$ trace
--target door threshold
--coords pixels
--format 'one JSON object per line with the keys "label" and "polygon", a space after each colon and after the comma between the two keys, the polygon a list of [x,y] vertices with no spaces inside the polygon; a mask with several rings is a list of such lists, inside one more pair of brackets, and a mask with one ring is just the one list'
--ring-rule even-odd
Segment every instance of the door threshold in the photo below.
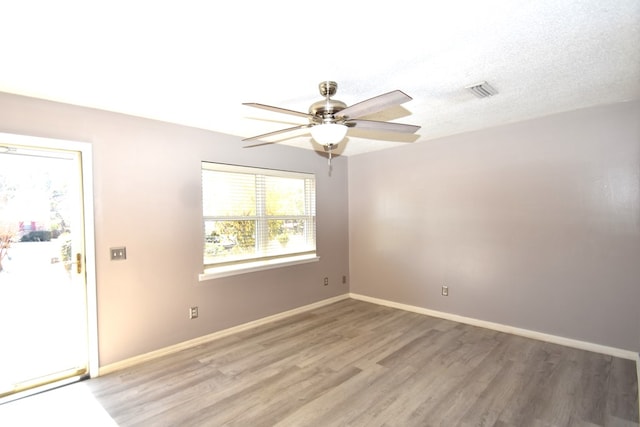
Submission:
{"label": "door threshold", "polygon": [[0,392],[0,405],[6,403],[44,392],[67,385],[89,378],[88,368],[75,368],[67,371],[60,372],[21,383],[15,385],[13,389],[8,391]]}

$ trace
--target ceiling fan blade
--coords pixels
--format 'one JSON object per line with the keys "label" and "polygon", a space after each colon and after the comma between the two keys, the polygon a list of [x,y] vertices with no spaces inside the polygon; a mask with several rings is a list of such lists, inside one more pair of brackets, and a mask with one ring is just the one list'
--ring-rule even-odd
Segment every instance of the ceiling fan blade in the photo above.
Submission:
{"label": "ceiling fan blade", "polygon": [[392,106],[398,105],[413,99],[409,96],[400,90],[396,90],[360,102],[352,105],[340,111],[337,115],[349,119],[361,117],[381,111]]}
{"label": "ceiling fan blade", "polygon": [[250,148],[264,145],[268,145],[277,143],[279,141],[271,141],[269,142],[262,142],[246,145],[242,148]]}
{"label": "ceiling fan blade", "polygon": [[409,133],[413,133],[420,129],[421,126],[406,124],[397,123],[391,122],[387,122],[367,120],[359,120],[349,120],[344,123],[349,127],[352,127],[358,129],[366,129],[384,131],[392,132]]}
{"label": "ceiling fan blade", "polygon": [[[243,141],[257,140],[260,139],[267,137],[284,133],[291,131],[310,127],[312,125],[310,124],[302,124],[304,125],[300,125],[271,132],[251,137],[243,139]],[[258,145],[262,145],[260,144],[255,144]]]}
{"label": "ceiling fan blade", "polygon": [[285,114],[289,114],[307,118],[311,117],[310,114],[278,107],[257,103],[243,103],[243,105],[267,110]]}

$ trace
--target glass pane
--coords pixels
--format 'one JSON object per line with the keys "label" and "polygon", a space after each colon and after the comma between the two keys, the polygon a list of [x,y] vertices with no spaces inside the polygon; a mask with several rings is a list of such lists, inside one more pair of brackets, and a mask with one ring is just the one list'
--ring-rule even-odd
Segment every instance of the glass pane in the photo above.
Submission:
{"label": "glass pane", "polygon": [[267,176],[265,181],[266,185],[266,209],[267,215],[274,216],[288,216],[305,215],[305,181],[302,179],[277,177]]}
{"label": "glass pane", "polygon": [[255,234],[256,222],[252,220],[222,221],[211,220],[205,221],[205,249],[204,260],[205,264],[230,261],[253,257],[256,251],[256,239]]}
{"label": "glass pane", "polygon": [[285,220],[268,220],[269,236],[268,251],[272,254],[293,253],[304,252],[315,249],[314,238],[311,231],[315,229],[309,221],[302,219],[289,219]]}
{"label": "glass pane", "polygon": [[74,243],[82,240],[82,202],[79,158],[76,152],[39,150],[19,147],[5,147],[4,152],[0,152],[0,340],[2,347],[0,354],[0,395],[63,378],[71,373],[85,371],[87,366],[86,301],[84,275],[77,274],[74,255],[82,250]]}
{"label": "glass pane", "polygon": [[204,216],[254,216],[256,213],[255,208],[256,204],[255,197],[255,178],[253,175],[237,173],[222,172],[207,170],[202,170],[203,212]]}
{"label": "glass pane", "polygon": [[203,163],[203,213],[205,225],[205,246],[204,261],[206,265],[221,263],[234,263],[315,251],[315,177],[309,174],[276,171],[217,164],[207,164]]}

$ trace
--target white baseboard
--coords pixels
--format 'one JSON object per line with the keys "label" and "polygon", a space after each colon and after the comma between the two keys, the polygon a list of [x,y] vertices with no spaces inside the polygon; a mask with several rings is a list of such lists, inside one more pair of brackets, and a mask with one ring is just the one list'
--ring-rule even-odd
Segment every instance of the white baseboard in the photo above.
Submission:
{"label": "white baseboard", "polygon": [[524,329],[433,310],[352,293],[337,296],[233,327],[157,350],[100,367],[98,375],[105,375],[147,361],[170,354],[262,325],[350,298],[367,302],[453,321],[552,343],[627,359],[636,361],[638,378],[640,383],[640,355],[635,352],[557,336]]}
{"label": "white baseboard", "polygon": [[300,307],[270,316],[236,326],[167,347],[100,367],[99,371],[99,375],[104,375],[148,361],[189,348],[236,333],[305,312],[349,298],[349,294],[344,294]]}
{"label": "white baseboard", "polygon": [[568,338],[553,335],[510,326],[481,320],[438,311],[376,298],[358,294],[350,293],[349,297],[354,299],[408,311],[440,318],[470,325],[498,331],[565,346],[631,360],[635,360],[637,367],[640,363],[638,353],[631,351]]}

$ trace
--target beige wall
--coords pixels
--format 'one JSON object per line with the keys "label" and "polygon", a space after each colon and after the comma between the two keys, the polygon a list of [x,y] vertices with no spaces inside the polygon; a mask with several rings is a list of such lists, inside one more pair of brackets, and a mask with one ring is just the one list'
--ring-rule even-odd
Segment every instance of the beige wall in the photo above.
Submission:
{"label": "beige wall", "polygon": [[[335,157],[331,177],[328,173],[326,160],[312,151],[276,145],[244,149],[239,138],[191,128],[117,114],[0,93],[0,132],[30,135],[90,142],[93,146],[99,345],[100,362],[102,366],[250,321],[348,292],[341,279],[348,274],[347,160]],[[203,282],[197,280],[202,267],[200,164],[203,160],[317,173],[318,262]],[[109,260],[109,247],[126,246],[128,260],[115,262]],[[188,320],[188,307],[199,305],[199,319]],[[329,286],[322,285],[325,275],[330,279]]]}
{"label": "beige wall", "polygon": [[[578,111],[349,158],[350,265],[351,291],[363,295],[633,351],[640,351],[640,103],[636,102]],[[450,297],[441,297],[441,285],[449,285]]]}

